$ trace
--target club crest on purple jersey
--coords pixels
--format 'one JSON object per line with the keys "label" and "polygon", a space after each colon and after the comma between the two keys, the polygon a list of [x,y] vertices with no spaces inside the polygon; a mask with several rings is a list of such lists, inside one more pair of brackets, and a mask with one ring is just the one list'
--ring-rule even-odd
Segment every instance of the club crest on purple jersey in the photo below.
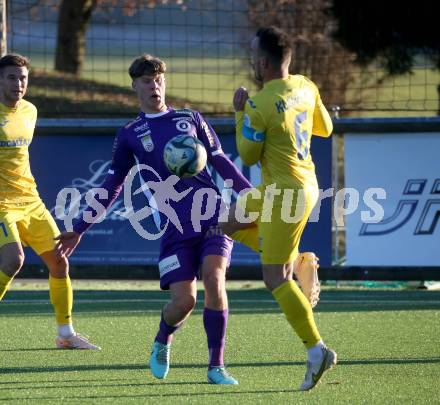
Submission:
{"label": "club crest on purple jersey", "polygon": [[154,144],[151,137],[150,132],[149,130],[147,133],[141,135],[144,135],[140,137],[140,140],[146,152],[152,152],[154,149]]}

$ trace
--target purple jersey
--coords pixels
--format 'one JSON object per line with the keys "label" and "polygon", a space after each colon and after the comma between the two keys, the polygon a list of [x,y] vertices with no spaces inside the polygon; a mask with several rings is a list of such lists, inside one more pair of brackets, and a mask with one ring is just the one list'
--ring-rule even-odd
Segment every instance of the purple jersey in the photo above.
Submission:
{"label": "purple jersey", "polygon": [[[155,198],[166,180],[171,176],[163,160],[163,153],[166,143],[172,138],[178,135],[185,134],[197,137],[204,145],[207,151],[208,161],[222,177],[233,181],[233,189],[237,192],[252,186],[237,169],[223,152],[218,138],[213,129],[203,118],[199,112],[188,109],[175,110],[170,108],[165,112],[154,114],[141,113],[136,119],[130,122],[119,130],[114,143],[112,163],[102,187],[108,191],[108,199],[97,198],[107,209],[117,197],[128,173],[133,166],[146,165],[154,170],[139,170],[142,181],[150,186],[150,206],[157,209],[160,215],[159,228],[167,226],[162,241],[162,250],[173,242],[188,240],[205,233],[217,224],[220,204],[220,193],[206,167],[195,177],[178,179],[173,185],[174,198],[168,194],[167,205]],[[92,225],[81,219],[73,225],[75,232],[82,234]],[[172,216],[165,214],[163,208],[165,204],[177,215],[179,226],[172,220]],[[215,212],[210,219],[203,220],[203,214],[209,207],[215,207]],[[204,195],[201,206],[194,210],[193,206],[196,196]],[[194,220],[200,211],[200,227],[194,228]],[[153,189],[156,183],[159,189]],[[89,206],[85,211],[92,210]]]}

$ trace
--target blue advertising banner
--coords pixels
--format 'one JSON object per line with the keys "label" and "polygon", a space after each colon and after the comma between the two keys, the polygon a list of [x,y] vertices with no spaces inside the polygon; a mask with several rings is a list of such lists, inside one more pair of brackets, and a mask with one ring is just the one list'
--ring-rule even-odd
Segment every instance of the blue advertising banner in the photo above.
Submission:
{"label": "blue advertising banner", "polygon": [[[32,171],[36,179],[40,194],[47,207],[51,212],[62,231],[65,223],[56,216],[55,207],[58,193],[64,188],[77,189],[81,196],[81,208],[86,205],[85,194],[90,188],[99,187],[107,173],[110,162],[114,134],[104,135],[83,134],[63,135],[59,134],[35,136],[30,151]],[[105,220],[96,224],[85,234],[79,247],[71,257],[71,264],[103,264],[107,265],[130,264],[142,264],[149,265],[157,263],[160,240],[147,240],[138,235],[128,219],[124,217],[124,213],[129,213],[124,205],[123,191],[107,214]],[[332,210],[331,199],[325,199],[320,203],[319,221],[309,223],[304,233],[300,251],[314,251],[320,258],[321,265],[326,266],[331,264],[331,214]],[[313,137],[312,148],[320,188],[325,190],[331,187],[332,158],[331,153],[331,140]],[[259,167],[243,167],[241,160],[238,156],[235,145],[235,138],[232,134],[220,136],[223,149],[255,186],[260,183]],[[233,253],[232,264],[241,265],[259,265],[259,256],[241,244],[235,244]],[[142,192],[133,197],[133,208],[135,212],[147,205],[147,198]],[[145,229],[156,229],[153,215],[141,222]],[[26,263],[40,263],[39,258],[28,249]],[[223,189],[223,179],[214,172],[214,177],[218,186]],[[131,190],[137,190],[141,185],[137,175]]]}

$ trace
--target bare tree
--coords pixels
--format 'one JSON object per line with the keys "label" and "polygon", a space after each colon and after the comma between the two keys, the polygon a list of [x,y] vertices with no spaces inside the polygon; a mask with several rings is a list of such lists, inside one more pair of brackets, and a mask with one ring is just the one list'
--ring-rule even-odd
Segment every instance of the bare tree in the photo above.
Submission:
{"label": "bare tree", "polygon": [[98,0],[77,0],[73,1],[67,0],[62,0],[59,11],[56,51],[55,58],[55,69],[59,71],[77,74],[81,72],[83,66],[85,53],[85,34],[90,22],[93,11],[96,9]]}
{"label": "bare tree", "polygon": [[[133,15],[140,10],[146,8],[152,8],[160,4],[166,4],[169,0],[65,0],[61,0],[59,10],[56,51],[55,60],[55,70],[70,73],[77,75],[81,73],[84,62],[86,49],[86,33],[89,26],[93,13],[101,7],[105,7],[108,9],[119,7],[125,15]],[[184,0],[175,0],[176,3],[183,5]]]}

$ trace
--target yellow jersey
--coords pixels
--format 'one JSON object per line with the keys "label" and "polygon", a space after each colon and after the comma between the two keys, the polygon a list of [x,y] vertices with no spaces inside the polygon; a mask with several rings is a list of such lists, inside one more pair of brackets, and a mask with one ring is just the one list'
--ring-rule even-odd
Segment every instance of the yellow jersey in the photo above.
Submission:
{"label": "yellow jersey", "polygon": [[316,183],[315,168],[310,151],[311,138],[312,134],[324,137],[330,136],[333,128],[331,119],[321,100],[318,88],[312,81],[302,75],[290,75],[285,79],[275,79],[265,83],[263,88],[254,96],[248,99],[244,111],[236,111],[236,140],[238,152],[244,164],[251,165],[261,162],[263,185],[275,184],[280,188],[300,188],[307,184]]}
{"label": "yellow jersey", "polygon": [[32,140],[37,118],[37,109],[33,104],[22,99],[16,108],[9,108],[0,102],[0,209],[4,209],[17,207],[40,200],[37,190],[36,184],[30,168],[29,155],[28,148]]}

